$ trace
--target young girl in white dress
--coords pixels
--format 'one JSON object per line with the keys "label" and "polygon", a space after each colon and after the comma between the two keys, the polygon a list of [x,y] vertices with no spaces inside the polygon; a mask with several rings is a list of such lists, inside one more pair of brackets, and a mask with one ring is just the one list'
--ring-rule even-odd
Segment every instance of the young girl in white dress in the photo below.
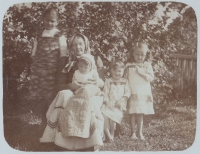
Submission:
{"label": "young girl in white dress", "polygon": [[109,142],[113,142],[114,140],[114,131],[116,124],[116,123],[120,124],[122,120],[123,116],[123,110],[127,109],[126,108],[126,102],[130,96],[130,88],[128,82],[128,80],[122,77],[124,72],[124,67],[125,69],[124,63],[121,61],[116,61],[112,63],[110,69],[111,77],[107,79],[106,79],[103,90],[104,94],[104,103],[102,106],[101,110],[103,114],[104,118],[104,131],[106,139]]}
{"label": "young girl in white dress", "polygon": [[131,138],[135,140],[136,138],[137,140],[135,125],[137,122],[137,133],[138,137],[142,140],[145,140],[145,138],[142,131],[143,127],[143,116],[147,114],[154,114],[153,104],[153,100],[150,82],[153,81],[154,77],[154,73],[150,62],[148,62],[148,47],[145,43],[139,42],[137,42],[133,47],[132,49],[130,58],[126,66],[124,77],[128,79],[130,87],[131,87],[131,95],[128,101],[127,106],[127,110],[130,115],[131,134]]}

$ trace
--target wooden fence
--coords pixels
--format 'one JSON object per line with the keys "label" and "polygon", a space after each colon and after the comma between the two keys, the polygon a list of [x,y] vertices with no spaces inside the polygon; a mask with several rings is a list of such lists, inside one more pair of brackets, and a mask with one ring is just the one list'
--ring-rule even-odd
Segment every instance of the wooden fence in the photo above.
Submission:
{"label": "wooden fence", "polygon": [[172,59],[176,59],[176,64],[178,67],[180,71],[181,69],[181,76],[179,76],[179,80],[178,84],[183,90],[184,84],[184,82],[187,81],[190,83],[195,82],[193,81],[197,81],[197,55],[188,55],[172,53],[171,52],[170,56]]}

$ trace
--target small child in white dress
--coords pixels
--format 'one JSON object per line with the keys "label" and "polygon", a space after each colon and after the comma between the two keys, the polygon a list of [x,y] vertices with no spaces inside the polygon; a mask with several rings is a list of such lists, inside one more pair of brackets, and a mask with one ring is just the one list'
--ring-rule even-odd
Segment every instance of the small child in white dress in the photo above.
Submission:
{"label": "small child in white dress", "polygon": [[73,93],[76,95],[81,94],[81,93],[86,95],[89,98],[96,95],[101,95],[102,93],[99,87],[99,86],[102,87],[104,83],[103,83],[102,79],[100,79],[97,71],[95,63],[94,58],[92,55],[88,54],[84,54],[79,58],[78,65],[78,70],[75,71],[73,76],[72,83],[80,86],[80,88]]}
{"label": "small child in white dress", "polygon": [[110,69],[111,77],[107,79],[106,79],[103,90],[104,94],[104,103],[102,106],[101,110],[103,114],[104,118],[104,131],[106,139],[109,142],[113,142],[114,140],[114,131],[116,124],[117,123],[121,123],[123,116],[123,110],[126,110],[126,102],[130,96],[130,88],[128,82],[128,80],[124,78],[122,78],[124,71],[125,66],[123,62],[121,61],[114,61],[111,65]]}
{"label": "small child in white dress", "polygon": [[147,62],[148,58],[148,47],[145,43],[139,42],[140,43],[137,42],[133,47],[129,62],[127,63],[125,72],[124,77],[128,79],[130,87],[131,87],[131,95],[128,101],[127,106],[127,110],[130,115],[131,133],[131,138],[133,139],[137,139],[135,127],[136,121],[137,123],[137,133],[139,136],[141,140],[145,140],[145,138],[142,131],[143,127],[143,118],[144,114],[154,114],[153,104],[153,100],[150,82],[153,81],[154,77],[154,73],[150,62]]}

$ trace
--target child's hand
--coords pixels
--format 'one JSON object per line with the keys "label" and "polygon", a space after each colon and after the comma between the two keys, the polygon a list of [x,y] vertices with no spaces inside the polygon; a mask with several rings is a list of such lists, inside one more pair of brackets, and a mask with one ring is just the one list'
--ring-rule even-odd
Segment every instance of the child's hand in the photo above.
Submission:
{"label": "child's hand", "polygon": [[123,102],[119,101],[117,101],[115,106],[121,111],[123,110]]}
{"label": "child's hand", "polygon": [[116,107],[120,109],[122,111],[124,108],[125,104],[124,104],[127,100],[128,98],[125,96],[123,96],[123,97],[119,99],[116,103]]}
{"label": "child's hand", "polygon": [[143,79],[149,81],[147,79],[147,75],[143,70],[136,66],[136,71]]}
{"label": "child's hand", "polygon": [[113,108],[113,104],[108,101],[106,101],[104,102],[107,107],[111,109]]}

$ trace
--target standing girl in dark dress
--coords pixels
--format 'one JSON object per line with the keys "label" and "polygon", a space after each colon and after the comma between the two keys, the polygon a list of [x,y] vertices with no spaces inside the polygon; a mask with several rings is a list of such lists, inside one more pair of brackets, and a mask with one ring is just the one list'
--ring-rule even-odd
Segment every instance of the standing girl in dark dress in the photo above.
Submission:
{"label": "standing girl in dark dress", "polygon": [[28,98],[35,101],[35,103],[39,102],[39,109],[41,109],[45,114],[50,103],[53,99],[57,93],[56,88],[58,81],[58,77],[61,73],[62,69],[65,65],[65,62],[68,55],[67,48],[66,39],[65,37],[56,27],[58,23],[59,14],[56,8],[50,8],[45,10],[43,16],[43,20],[44,30],[39,33],[36,38],[34,44],[33,53],[32,51],[33,62],[31,68],[30,88],[30,92]]}

